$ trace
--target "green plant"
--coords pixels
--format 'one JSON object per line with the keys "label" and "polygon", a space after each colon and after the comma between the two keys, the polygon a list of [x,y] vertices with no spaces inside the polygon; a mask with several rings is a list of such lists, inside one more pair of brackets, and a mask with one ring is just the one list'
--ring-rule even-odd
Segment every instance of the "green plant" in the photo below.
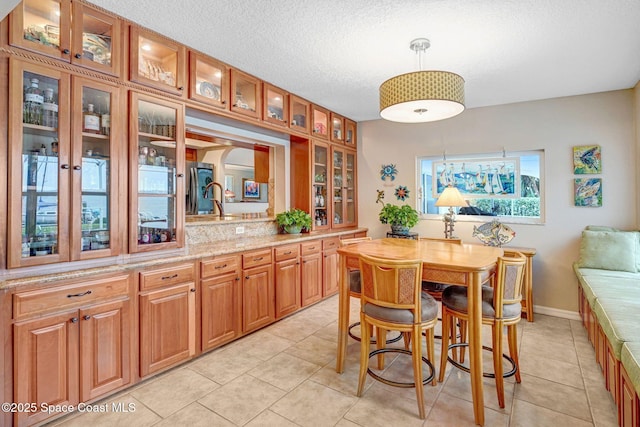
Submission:
{"label": "green plant", "polygon": [[380,211],[379,218],[382,224],[389,224],[393,226],[400,226],[410,228],[414,227],[419,222],[419,215],[417,211],[407,204],[401,206],[393,205],[387,202]]}
{"label": "green plant", "polygon": [[310,229],[312,224],[312,217],[306,212],[298,208],[276,214],[276,223],[287,232],[292,234],[299,233],[302,228]]}

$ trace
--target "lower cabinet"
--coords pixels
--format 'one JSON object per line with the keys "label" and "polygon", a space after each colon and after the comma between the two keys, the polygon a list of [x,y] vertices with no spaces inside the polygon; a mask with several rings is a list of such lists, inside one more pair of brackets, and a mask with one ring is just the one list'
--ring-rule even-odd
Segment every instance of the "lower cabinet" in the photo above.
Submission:
{"label": "lower cabinet", "polygon": [[322,269],[321,240],[301,243],[301,301],[303,307],[321,300],[322,298]]}
{"label": "lower cabinet", "polygon": [[640,402],[639,400],[633,384],[623,366],[621,364],[620,371],[620,402],[618,406],[619,411],[618,416],[619,422],[619,426],[624,427],[636,427],[640,425]]}
{"label": "lower cabinet", "polygon": [[241,334],[241,282],[241,265],[240,256],[223,256],[210,260],[201,261],[201,313],[202,323],[201,330],[203,351],[210,350],[235,339]]}
{"label": "lower cabinet", "polygon": [[129,275],[117,275],[76,283],[68,283],[44,289],[17,293],[13,295],[14,328],[14,402],[35,403],[37,411],[16,413],[14,425],[30,425],[44,420],[53,415],[41,411],[44,407],[56,405],[73,405],[96,398],[130,383],[132,374],[131,358],[132,328],[130,289]]}
{"label": "lower cabinet", "polygon": [[293,245],[287,245],[274,248],[275,268],[275,316],[277,319],[297,311],[301,306],[301,302],[299,246],[297,243]]}
{"label": "lower cabinet", "polygon": [[253,251],[244,253],[243,256],[242,303],[243,321],[242,330],[244,334],[269,324],[275,320],[275,306],[273,272],[271,248],[270,249]]}
{"label": "lower cabinet", "polygon": [[339,256],[337,251],[339,247],[339,237],[334,238],[327,238],[323,240],[323,262],[322,269],[323,297],[327,297],[339,292]]}
{"label": "lower cabinet", "polygon": [[195,266],[192,262],[165,268],[140,272],[140,285],[141,291],[139,297],[140,327],[140,377],[145,376],[175,364],[189,359],[196,354],[196,299]]}

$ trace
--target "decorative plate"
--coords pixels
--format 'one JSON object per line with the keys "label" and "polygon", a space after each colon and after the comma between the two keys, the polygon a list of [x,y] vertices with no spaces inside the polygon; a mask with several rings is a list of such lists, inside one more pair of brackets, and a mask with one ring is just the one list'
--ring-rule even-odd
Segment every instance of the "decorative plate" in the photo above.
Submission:
{"label": "decorative plate", "polygon": [[209,82],[203,81],[200,84],[200,86],[199,91],[201,95],[206,97],[219,100],[220,98],[220,91],[218,87]]}

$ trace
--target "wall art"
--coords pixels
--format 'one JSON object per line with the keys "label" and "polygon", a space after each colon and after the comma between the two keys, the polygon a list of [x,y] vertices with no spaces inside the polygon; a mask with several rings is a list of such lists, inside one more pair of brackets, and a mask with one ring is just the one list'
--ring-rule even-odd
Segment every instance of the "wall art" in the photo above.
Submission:
{"label": "wall art", "polygon": [[455,186],[465,198],[519,198],[520,169],[519,158],[511,158],[503,157],[503,158],[448,160],[433,163],[433,182],[432,189],[434,198],[438,197],[447,186]]}
{"label": "wall art", "polygon": [[406,186],[398,186],[395,190],[395,195],[397,198],[397,200],[404,201],[408,198],[409,198],[409,191]]}
{"label": "wall art", "polygon": [[575,206],[586,207],[602,207],[602,178],[576,178],[574,181],[574,202]]}
{"label": "wall art", "polygon": [[242,182],[243,194],[243,199],[260,199],[260,184],[253,180],[243,178]]}
{"label": "wall art", "polygon": [[573,154],[574,174],[596,174],[601,173],[601,149],[599,145],[588,145],[584,146],[573,146]]}

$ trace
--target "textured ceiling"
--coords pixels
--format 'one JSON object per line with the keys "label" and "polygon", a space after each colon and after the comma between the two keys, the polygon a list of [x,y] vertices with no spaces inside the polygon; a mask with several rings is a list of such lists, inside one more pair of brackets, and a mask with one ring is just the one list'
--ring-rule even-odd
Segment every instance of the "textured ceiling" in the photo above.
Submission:
{"label": "textured ceiling", "polygon": [[629,88],[633,87],[640,78],[640,0],[327,0],[312,2],[308,0],[89,0],[94,3],[298,95],[358,121],[378,119],[378,88],[383,81],[398,74],[418,70],[417,57],[407,46],[416,37],[429,37],[432,46],[423,58],[423,69],[439,69],[458,73],[466,79],[466,103],[469,108]]}

